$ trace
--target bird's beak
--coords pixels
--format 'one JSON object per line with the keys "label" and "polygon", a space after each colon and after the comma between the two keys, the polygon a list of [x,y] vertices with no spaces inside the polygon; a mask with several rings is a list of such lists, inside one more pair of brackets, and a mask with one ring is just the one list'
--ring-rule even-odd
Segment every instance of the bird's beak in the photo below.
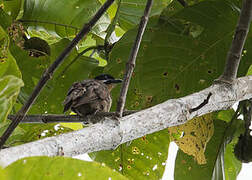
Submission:
{"label": "bird's beak", "polygon": [[110,83],[121,83],[123,81],[120,79],[115,79],[110,81],[112,82]]}
{"label": "bird's beak", "polygon": [[111,79],[107,80],[103,83],[108,84],[112,84],[121,83],[123,81],[120,79]]}

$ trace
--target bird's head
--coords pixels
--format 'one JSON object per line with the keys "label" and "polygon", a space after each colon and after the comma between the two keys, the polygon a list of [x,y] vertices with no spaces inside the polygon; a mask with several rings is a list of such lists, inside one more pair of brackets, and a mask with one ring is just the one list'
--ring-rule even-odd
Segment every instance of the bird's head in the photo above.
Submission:
{"label": "bird's head", "polygon": [[111,92],[112,88],[116,85],[114,84],[120,83],[123,81],[120,79],[116,79],[112,76],[108,74],[102,74],[100,75],[95,77],[94,79],[100,81],[101,81],[108,86],[108,88]]}

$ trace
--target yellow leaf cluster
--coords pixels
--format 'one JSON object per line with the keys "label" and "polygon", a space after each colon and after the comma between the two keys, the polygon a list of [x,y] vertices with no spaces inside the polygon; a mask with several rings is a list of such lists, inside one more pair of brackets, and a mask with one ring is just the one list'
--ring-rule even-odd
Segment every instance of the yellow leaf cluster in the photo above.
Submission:
{"label": "yellow leaf cluster", "polygon": [[194,157],[198,164],[204,164],[206,163],[206,159],[204,154],[206,147],[207,143],[211,138],[214,132],[214,128],[212,114],[206,114],[206,115],[199,117],[194,118],[189,121],[185,124],[169,128],[168,129],[170,136],[172,141],[176,141],[175,142],[184,153],[194,156]]}

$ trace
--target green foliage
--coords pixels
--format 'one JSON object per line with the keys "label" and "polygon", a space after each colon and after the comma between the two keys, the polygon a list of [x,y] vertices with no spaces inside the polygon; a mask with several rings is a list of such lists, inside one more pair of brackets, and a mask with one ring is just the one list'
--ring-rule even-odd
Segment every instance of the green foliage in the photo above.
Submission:
{"label": "green foliage", "polygon": [[[0,9],[0,20],[1,18],[0,24],[1,28],[3,28],[6,32],[7,29],[10,25],[12,20],[10,16],[1,8]],[[1,37],[2,39],[2,36]]]}
{"label": "green foliage", "polygon": [[25,179],[29,180],[40,179],[45,179],[49,180],[60,179],[64,180],[75,179],[109,179],[109,178],[117,180],[122,180],[127,179],[118,173],[106,167],[102,164],[100,164],[93,162],[87,162],[75,159],[64,157],[34,157],[28,158],[21,159],[17,161],[5,168],[4,172],[8,174],[8,177],[13,180]]}
{"label": "green foliage", "polygon": [[[20,89],[23,85],[23,84],[22,80],[12,75],[7,75],[0,78],[0,110],[1,108],[0,115],[0,136],[1,136],[9,125],[11,123],[6,121],[7,117],[11,110],[13,105],[15,102]],[[14,143],[18,137],[24,133],[24,132],[21,128],[17,127],[10,137],[6,143],[7,147],[8,146]]]}
{"label": "green foliage", "polygon": [[247,75],[252,75],[252,65],[251,65],[247,73]]}
{"label": "green foliage", "polygon": [[7,178],[7,173],[5,173],[3,169],[0,167],[0,179],[3,180],[10,180],[9,175]]}
{"label": "green foliage", "polygon": [[[20,142],[21,137],[23,136],[25,132],[22,128],[18,127],[17,127],[8,139],[6,143],[4,143],[6,144],[4,145],[8,147],[13,145],[19,142]],[[2,135],[6,129],[10,124],[10,121],[8,121],[0,123],[0,136],[2,136]]]}
{"label": "green foliage", "polygon": [[3,8],[5,12],[12,16],[13,19],[15,19],[18,15],[20,11],[22,3],[22,1],[20,0],[4,0],[3,3]]}
{"label": "green foliage", "polygon": [[[229,49],[237,19],[238,12],[234,10],[231,3],[227,1],[204,1],[204,2],[194,5],[179,11],[172,16],[166,16],[166,11],[169,11],[169,7],[165,9],[159,23],[154,27],[148,28],[145,32],[137,58],[136,65],[130,86],[129,95],[127,101],[127,109],[133,109],[147,107],[154,105],[170,98],[175,98],[184,96],[203,89],[211,85],[214,79],[218,78],[222,72],[224,68],[227,52]],[[123,77],[125,65],[130,51],[136,35],[136,29],[126,32],[112,50],[109,63],[104,70],[111,73],[116,77]],[[245,75],[252,62],[249,58],[249,51],[243,57],[239,69],[239,75]],[[246,47],[251,46],[250,41],[248,41]]]}
{"label": "green foliage", "polygon": [[[126,30],[132,29],[134,26],[138,25],[140,20],[143,15],[144,10],[147,0],[137,0],[139,1],[131,0],[121,0],[121,6],[119,14],[119,21],[120,27]],[[154,2],[153,0],[153,5],[151,10],[150,17],[157,16],[159,16],[164,8],[172,1],[170,0],[155,0]]]}
{"label": "green foliage", "polygon": [[121,173],[130,179],[135,179],[136,176],[140,179],[158,179],[162,178],[168,153],[169,141],[169,135],[167,129],[156,133],[150,134],[140,138],[133,141],[128,144],[123,144],[118,147],[114,150],[110,151],[102,151],[89,154],[93,160],[97,161],[101,163],[105,163],[107,166]]}
{"label": "green foliage", "polygon": [[7,116],[10,112],[17,96],[21,86],[22,88],[23,84],[22,80],[14,76],[10,75],[6,76],[2,77],[4,78],[0,78],[0,110],[1,108],[0,115],[0,123],[2,123],[6,120]]}
{"label": "green foliage", "polygon": [[[64,37],[72,37],[77,34],[82,25],[88,22],[88,20],[92,18],[95,13],[99,8],[101,4],[98,0],[87,0],[73,1],[63,0],[59,1],[55,0],[43,0],[39,1],[33,0],[25,0],[24,5],[24,14],[22,20],[26,25],[30,27],[39,28],[43,27],[48,31],[55,31],[59,36]],[[96,24],[94,28],[92,29],[92,33],[98,36],[103,36],[110,22],[110,19],[106,13]]]}

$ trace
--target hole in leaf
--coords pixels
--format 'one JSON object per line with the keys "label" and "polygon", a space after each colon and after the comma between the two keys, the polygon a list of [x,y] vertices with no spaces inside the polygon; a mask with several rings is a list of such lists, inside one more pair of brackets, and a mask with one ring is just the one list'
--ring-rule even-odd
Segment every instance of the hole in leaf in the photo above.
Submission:
{"label": "hole in leaf", "polygon": [[116,60],[117,63],[121,63],[121,59],[119,58],[117,59]]}
{"label": "hole in leaf", "polygon": [[146,100],[148,103],[152,102],[153,96],[146,96]]}
{"label": "hole in leaf", "polygon": [[179,91],[180,89],[179,85],[177,84],[175,84],[175,87],[176,91]]}
{"label": "hole in leaf", "polygon": [[136,108],[138,105],[139,107],[139,102],[137,100],[135,103]]}
{"label": "hole in leaf", "polygon": [[193,136],[197,136],[195,134],[195,132],[194,132],[189,133]]}
{"label": "hole in leaf", "polygon": [[132,147],[132,154],[139,154],[140,152],[140,150],[136,147]]}

